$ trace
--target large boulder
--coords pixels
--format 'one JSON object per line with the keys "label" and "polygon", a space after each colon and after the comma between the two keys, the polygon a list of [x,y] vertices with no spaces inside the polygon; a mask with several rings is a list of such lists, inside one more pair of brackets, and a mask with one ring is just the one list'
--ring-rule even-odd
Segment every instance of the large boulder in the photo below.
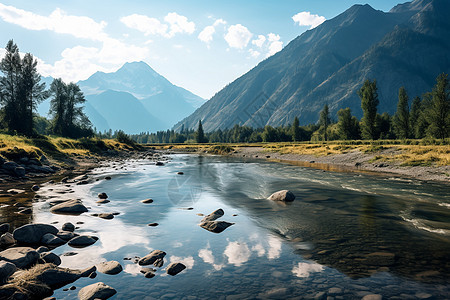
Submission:
{"label": "large boulder", "polygon": [[123,269],[120,263],[116,261],[106,261],[108,262],[103,262],[99,264],[96,266],[98,271],[102,273],[111,275],[115,275],[121,272]]}
{"label": "large boulder", "polygon": [[15,244],[16,242],[12,234],[8,232],[6,232],[0,236],[0,246],[9,246]]}
{"label": "large boulder", "polygon": [[88,211],[88,209],[84,206],[80,200],[68,200],[54,206],[49,210],[53,213],[62,214],[72,214],[77,215]]}
{"label": "large boulder", "polygon": [[91,236],[87,236],[81,235],[83,236],[78,236],[71,239],[68,243],[69,246],[77,248],[81,248],[84,247],[89,246],[95,243],[98,239],[99,238]]}
{"label": "large boulder", "polygon": [[37,263],[37,262],[40,257],[39,253],[32,248],[28,247],[13,247],[0,252],[0,260],[2,260],[13,263],[16,267],[21,269],[29,267]]}
{"label": "large boulder", "polygon": [[65,223],[62,226],[62,231],[66,231],[73,232],[75,231],[75,225],[69,222]]}
{"label": "large boulder", "polygon": [[291,191],[287,190],[282,190],[272,194],[268,199],[274,201],[291,202],[295,200],[295,196]]}
{"label": "large boulder", "polygon": [[53,289],[57,289],[62,287],[77,280],[81,277],[81,272],[78,270],[74,270],[66,268],[54,267],[51,264],[43,266],[44,270],[41,272],[37,272],[36,280],[41,282]]}
{"label": "large boulder", "polygon": [[172,263],[167,267],[166,271],[168,275],[174,276],[179,273],[185,269],[186,269],[186,266],[184,264],[177,262],[173,263]]}
{"label": "large boulder", "polygon": [[51,225],[45,224],[28,224],[18,228],[14,230],[13,235],[14,238],[17,242],[27,244],[35,244],[39,243],[44,235],[49,233],[54,235],[57,234],[58,230],[57,228]]}
{"label": "large boulder", "polygon": [[68,241],[77,236],[79,236],[79,235],[73,232],[67,231],[59,231],[56,236],[61,239],[65,241]]}
{"label": "large boulder", "polygon": [[8,223],[4,223],[0,225],[0,235],[1,235],[9,231],[10,227],[10,224]]}
{"label": "large boulder", "polygon": [[5,261],[0,261],[0,284],[1,284],[5,283],[12,274],[14,274],[17,269],[17,268],[13,263]]}
{"label": "large boulder", "polygon": [[218,209],[216,210],[210,214],[204,217],[201,222],[212,221],[214,221],[220,218],[224,215],[224,211],[222,209]]}
{"label": "large boulder", "polygon": [[224,221],[208,221],[200,223],[200,227],[201,227],[211,232],[216,233],[220,233],[224,231],[227,228],[234,224],[235,223],[231,223]]}
{"label": "large boulder", "polygon": [[61,264],[61,260],[59,256],[51,252],[45,252],[40,254],[41,258],[44,262],[53,264],[57,266],[58,266]]}
{"label": "large boulder", "polygon": [[111,297],[117,293],[115,289],[107,285],[102,282],[98,282],[87,286],[81,289],[78,294],[79,299],[82,300],[107,299]]}
{"label": "large boulder", "polygon": [[163,258],[164,258],[166,254],[164,251],[158,250],[154,250],[149,254],[141,258],[138,262],[139,265],[143,265],[144,266],[153,264],[154,265],[158,267],[161,267],[163,264]]}

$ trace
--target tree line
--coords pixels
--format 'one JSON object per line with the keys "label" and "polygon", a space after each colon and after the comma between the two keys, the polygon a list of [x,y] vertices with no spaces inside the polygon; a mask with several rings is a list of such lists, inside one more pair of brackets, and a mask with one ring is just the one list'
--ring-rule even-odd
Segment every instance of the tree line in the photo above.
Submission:
{"label": "tree line", "polygon": [[205,133],[200,119],[196,132],[192,129],[186,130],[183,126],[179,132],[173,130],[161,131],[154,133],[145,132],[130,136],[135,141],[141,143],[203,143],[207,142],[214,143],[240,143],[273,142],[348,140],[407,139],[421,139],[426,137],[444,139],[450,137],[450,86],[447,74],[441,74],[436,78],[436,83],[431,92],[426,93],[421,97],[415,97],[410,105],[408,94],[404,86],[399,89],[397,108],[396,113],[392,116],[385,112],[379,115],[377,108],[379,103],[376,80],[366,80],[358,92],[361,102],[363,116],[360,121],[353,115],[349,107],[341,109],[337,112],[337,122],[331,119],[328,105],[325,105],[319,114],[319,121],[315,124],[311,124],[304,126],[299,126],[299,120],[296,116],[293,122],[288,126],[253,128],[246,126],[235,125],[231,128]]}
{"label": "tree line", "polygon": [[[5,55],[0,62],[0,78],[0,127],[3,132],[28,136],[34,136],[40,134],[54,134],[62,136],[76,138],[94,135],[90,122],[83,111],[84,96],[77,84],[73,83],[66,84],[60,78],[53,81],[47,91],[45,83],[41,82],[41,76],[37,70],[37,61],[30,52],[21,57],[18,46],[11,40],[7,42]],[[51,98],[49,115],[51,119],[40,116],[36,113],[37,105],[47,98]]]}

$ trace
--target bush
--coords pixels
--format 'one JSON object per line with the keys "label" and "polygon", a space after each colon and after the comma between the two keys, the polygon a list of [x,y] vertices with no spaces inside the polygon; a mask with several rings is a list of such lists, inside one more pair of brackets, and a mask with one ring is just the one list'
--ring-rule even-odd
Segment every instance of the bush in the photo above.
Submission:
{"label": "bush", "polygon": [[117,141],[133,147],[135,146],[135,143],[124,131],[120,130],[117,132],[116,139]]}

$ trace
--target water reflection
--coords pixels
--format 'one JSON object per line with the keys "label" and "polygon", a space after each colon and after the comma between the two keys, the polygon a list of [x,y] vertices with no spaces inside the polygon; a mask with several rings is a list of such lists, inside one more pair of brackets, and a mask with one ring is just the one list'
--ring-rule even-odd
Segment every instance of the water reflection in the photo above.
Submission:
{"label": "water reflection", "polygon": [[300,278],[308,278],[312,272],[313,273],[320,272],[324,270],[324,268],[322,265],[315,263],[305,263],[301,262],[292,269],[292,273],[296,276]]}
{"label": "water reflection", "polygon": [[251,256],[251,252],[248,246],[245,242],[240,242],[234,241],[236,242],[229,242],[224,252],[225,255],[228,259],[228,263],[238,267],[247,262]]}

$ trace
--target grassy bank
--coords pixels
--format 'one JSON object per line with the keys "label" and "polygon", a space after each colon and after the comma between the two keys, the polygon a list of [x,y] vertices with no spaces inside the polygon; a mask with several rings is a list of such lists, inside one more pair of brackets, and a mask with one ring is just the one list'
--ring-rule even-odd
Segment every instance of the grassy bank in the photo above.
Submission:
{"label": "grassy bank", "polygon": [[366,154],[374,154],[372,162],[393,162],[398,163],[403,166],[446,166],[450,165],[450,145],[449,140],[379,140],[375,141],[341,141],[319,142],[281,143],[263,143],[241,144],[176,144],[166,145],[156,144],[150,145],[158,149],[191,152],[206,152],[216,154],[227,154],[236,151],[243,147],[260,147],[269,152],[277,152],[282,154],[312,155],[317,157],[324,156],[344,154],[356,151]]}
{"label": "grassy bank", "polygon": [[67,160],[76,157],[88,157],[101,155],[109,150],[124,151],[135,150],[136,147],[110,139],[85,138],[76,140],[72,139],[58,137],[42,136],[31,138],[20,136],[15,136],[0,134],[0,156],[9,160],[14,160],[25,156],[31,158],[36,158],[42,155],[54,160],[67,162]]}

